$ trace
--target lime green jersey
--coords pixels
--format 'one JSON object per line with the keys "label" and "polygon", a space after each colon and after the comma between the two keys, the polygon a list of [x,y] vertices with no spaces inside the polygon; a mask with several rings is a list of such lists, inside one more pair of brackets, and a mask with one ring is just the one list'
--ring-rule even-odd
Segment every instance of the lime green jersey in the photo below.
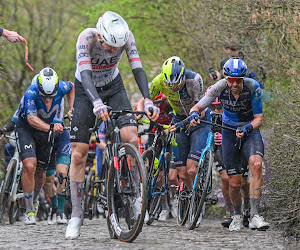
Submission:
{"label": "lime green jersey", "polygon": [[186,69],[183,81],[183,85],[181,89],[176,92],[171,90],[168,86],[163,83],[163,75],[161,74],[157,75],[152,81],[150,87],[150,93],[152,100],[161,91],[167,98],[172,108],[175,115],[183,115],[188,116],[190,109],[204,96],[203,91],[203,84],[202,77],[197,73]]}

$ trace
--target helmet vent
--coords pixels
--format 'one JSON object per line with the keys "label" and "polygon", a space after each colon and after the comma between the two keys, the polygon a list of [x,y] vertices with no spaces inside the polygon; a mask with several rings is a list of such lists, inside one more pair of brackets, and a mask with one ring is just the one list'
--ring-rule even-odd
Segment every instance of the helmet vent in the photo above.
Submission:
{"label": "helmet vent", "polygon": [[53,72],[52,69],[44,69],[43,71],[43,75],[46,76],[53,76]]}

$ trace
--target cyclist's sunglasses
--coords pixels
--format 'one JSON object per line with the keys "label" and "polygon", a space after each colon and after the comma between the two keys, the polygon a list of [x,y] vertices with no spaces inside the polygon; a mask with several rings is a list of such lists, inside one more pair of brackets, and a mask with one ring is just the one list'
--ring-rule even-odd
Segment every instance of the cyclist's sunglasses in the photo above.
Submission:
{"label": "cyclist's sunglasses", "polygon": [[209,109],[212,111],[217,110],[221,110],[222,109],[222,105],[220,104],[214,104],[216,105],[211,104],[210,106],[209,104]]}
{"label": "cyclist's sunglasses", "polygon": [[236,81],[238,84],[242,83],[244,79],[244,77],[231,77],[227,76],[226,79],[228,82],[233,83]]}

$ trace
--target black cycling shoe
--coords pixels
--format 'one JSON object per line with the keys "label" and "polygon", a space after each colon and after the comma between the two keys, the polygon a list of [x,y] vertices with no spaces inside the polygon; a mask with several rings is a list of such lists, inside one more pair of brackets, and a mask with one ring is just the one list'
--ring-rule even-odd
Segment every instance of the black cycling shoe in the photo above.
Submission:
{"label": "black cycling shoe", "polygon": [[233,219],[230,217],[225,217],[224,221],[221,223],[223,227],[227,227],[228,228],[231,223]]}
{"label": "black cycling shoe", "polygon": [[244,227],[249,227],[250,212],[248,211],[244,211],[243,216],[243,222],[242,222]]}

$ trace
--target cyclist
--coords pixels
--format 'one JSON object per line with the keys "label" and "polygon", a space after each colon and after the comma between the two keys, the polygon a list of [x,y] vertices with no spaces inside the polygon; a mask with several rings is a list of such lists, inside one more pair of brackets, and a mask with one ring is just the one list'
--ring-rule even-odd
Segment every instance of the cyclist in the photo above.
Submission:
{"label": "cyclist", "polygon": [[[202,77],[197,73],[186,69],[182,60],[176,56],[172,56],[163,63],[162,68],[162,73],[154,78],[150,86],[151,97],[153,98],[161,91],[167,98],[173,110],[174,115],[173,116],[172,122],[177,123],[187,118],[190,110],[194,104],[198,102],[204,94],[203,91],[203,84]],[[196,172],[197,167],[201,154],[202,149],[205,147],[207,137],[211,126],[200,124],[196,127],[192,128],[188,135],[183,132],[178,133],[176,137],[176,141],[178,145],[178,150],[174,150],[174,162],[180,178],[184,181],[188,188],[192,189],[193,182]],[[210,120],[210,116],[209,112],[203,111],[201,115],[203,119]]]}
{"label": "cyclist", "polygon": [[[228,227],[232,221],[232,216],[234,216],[234,208],[229,195],[229,178],[225,167],[223,162],[222,149],[222,131],[221,129],[215,133],[214,142],[215,140],[214,149],[214,159],[216,166],[221,178],[221,187],[222,193],[226,203],[226,206],[231,216],[225,218],[221,223],[224,227]],[[241,187],[243,199],[243,226],[248,227],[249,222],[248,220],[250,216],[249,213],[250,204],[249,203],[249,196],[248,167],[248,162],[243,155],[242,164],[242,176]],[[209,107],[210,110],[221,114],[217,116],[217,123],[221,125],[222,123],[222,116],[223,110],[218,96],[216,99]],[[211,88],[209,86],[208,90]]]}
{"label": "cyclist", "polygon": [[[119,15],[111,11],[107,11],[99,18],[96,28],[90,28],[86,29],[79,35],[76,46],[77,50],[77,67],[75,75],[75,83],[76,93],[71,122],[71,133],[72,151],[70,173],[70,180],[72,207],[72,215],[66,231],[66,239],[74,239],[79,238],[81,222],[80,218],[82,215],[81,203],[84,178],[84,165],[87,157],[89,136],[89,128],[94,126],[95,116],[107,121],[108,117],[107,106],[102,102],[106,102],[114,110],[120,110],[126,108],[130,109],[131,106],[126,93],[123,82],[118,69],[118,65],[124,51],[126,52],[133,73],[136,81],[145,100],[145,110],[151,119],[157,119],[159,110],[153,106],[147,85],[148,83],[146,75],[142,67],[141,61],[137,50],[134,37],[125,20]],[[120,122],[122,127],[121,132],[122,141],[131,143],[138,147],[137,125],[134,115],[127,115],[120,118]],[[148,108],[153,108],[154,112],[152,116]]]}
{"label": "cyclist", "polygon": [[36,224],[35,213],[35,209],[32,201],[37,199],[38,193],[45,181],[45,172],[50,158],[50,154],[52,149],[49,140],[50,131],[61,133],[63,132],[63,127],[61,119],[62,113],[60,106],[61,100],[66,93],[71,107],[74,100],[74,91],[73,84],[69,82],[59,82],[56,72],[50,68],[45,68],[40,71],[35,84],[27,88],[24,97],[24,106],[20,108],[20,112],[19,117],[16,122],[15,129],[19,153],[24,166],[24,170],[22,176],[22,188],[24,192],[26,211],[24,221],[25,225],[32,224]]}
{"label": "cyclist", "polygon": [[26,40],[16,32],[14,31],[10,31],[1,27],[0,28],[0,36],[2,36],[6,38],[7,38],[7,40],[13,43],[16,42],[23,42]]}
{"label": "cyclist", "polygon": [[[235,214],[229,228],[230,231],[240,231],[242,218],[241,203],[241,161],[243,153],[247,158],[252,176],[250,184],[250,209],[251,218],[249,221],[249,228],[254,229],[265,229],[269,228],[269,223],[265,222],[263,217],[258,214],[259,204],[262,192],[261,190],[263,182],[262,173],[262,163],[264,152],[264,147],[259,128],[262,125],[263,119],[261,97],[261,90],[258,82],[249,78],[245,78],[247,67],[244,61],[236,56],[228,60],[224,66],[224,71],[225,79],[220,80],[211,87],[206,96],[201,99],[191,110],[190,115],[193,124],[197,124],[193,119],[219,96],[223,109],[223,124],[236,128],[236,132],[224,129],[222,132],[222,141],[223,159],[229,178],[229,195],[234,206]],[[242,139],[241,148],[236,143],[236,137]]]}

